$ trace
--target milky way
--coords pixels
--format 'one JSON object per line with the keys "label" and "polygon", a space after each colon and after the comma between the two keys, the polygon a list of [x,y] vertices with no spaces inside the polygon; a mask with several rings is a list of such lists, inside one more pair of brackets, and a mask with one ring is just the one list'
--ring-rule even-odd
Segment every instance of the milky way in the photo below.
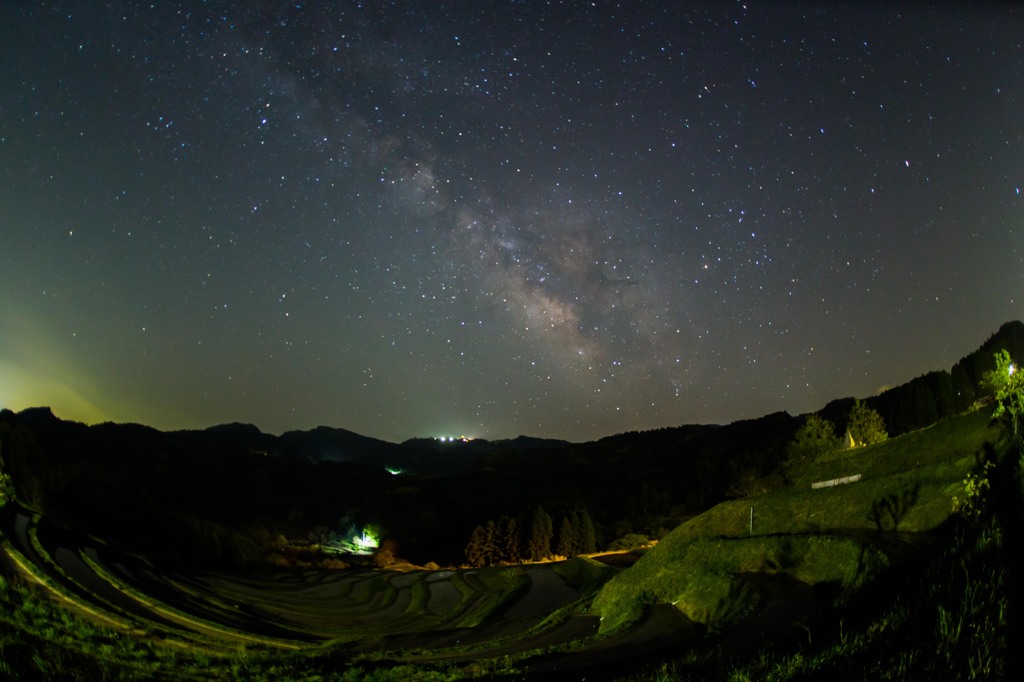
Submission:
{"label": "milky way", "polygon": [[582,440],[622,431],[813,410],[835,396],[864,396],[932,369],[948,368],[1006,320],[1020,318],[1024,263],[1024,14],[1011,5],[876,6],[767,3],[227,3],[24,3],[0,6],[0,404],[15,409],[46,403],[68,418],[143,422],[169,429],[242,420],[272,432],[328,424],[391,440],[442,433],[505,438],[522,433]]}

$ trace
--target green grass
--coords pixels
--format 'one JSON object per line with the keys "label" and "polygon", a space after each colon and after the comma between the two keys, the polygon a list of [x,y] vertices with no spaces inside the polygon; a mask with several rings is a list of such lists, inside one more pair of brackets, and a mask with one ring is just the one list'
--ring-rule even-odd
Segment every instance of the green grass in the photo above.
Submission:
{"label": "green grass", "polygon": [[948,543],[934,560],[923,565],[923,569],[908,573],[891,590],[891,600],[871,600],[847,621],[840,619],[832,628],[817,633],[796,651],[765,651],[750,660],[726,665],[720,677],[737,680],[856,679],[900,680],[911,679],[948,679],[977,680],[1002,679],[1008,653],[1006,592],[1010,578],[997,520],[990,517],[975,526],[963,524],[949,530]]}
{"label": "green grass", "polygon": [[430,588],[425,578],[421,578],[413,582],[410,587],[411,593],[410,602],[405,611],[407,615],[421,615],[427,613],[427,607],[430,597]]}
{"label": "green grass", "polygon": [[965,457],[971,456],[987,442],[995,442],[999,436],[998,428],[990,424],[991,410],[987,409],[944,420],[927,428],[900,436],[875,445],[851,450],[838,450],[817,459],[797,482],[799,486],[810,487],[811,482],[831,479],[861,473],[865,481],[909,471],[952,464]]}
{"label": "green grass", "polygon": [[530,581],[521,567],[502,567],[482,569],[474,573],[478,587],[474,592],[474,602],[457,624],[458,627],[472,627],[483,622],[503,606],[509,603],[529,589]]}
{"label": "green grass", "polygon": [[[837,583],[843,595],[850,595],[888,564],[885,556],[865,542],[868,530],[933,531],[951,514],[953,496],[962,490],[962,479],[976,467],[978,451],[997,438],[986,413],[975,412],[869,447],[825,456],[812,463],[806,475],[793,486],[758,497],[724,502],[674,529],[633,566],[608,582],[594,601],[594,609],[602,616],[602,632],[612,632],[640,619],[647,606],[658,601],[672,603],[690,619],[714,629],[725,627],[756,607],[757,593],[745,588],[735,574],[744,572],[785,573],[808,584]],[[863,478],[857,483],[813,490],[810,482],[861,473]]]}
{"label": "green grass", "polygon": [[200,672],[195,659],[188,660],[177,652],[155,645],[154,641],[144,637],[132,636],[123,631],[101,626],[77,615],[64,605],[56,603],[37,588],[0,575],[0,677],[15,679],[22,675],[37,679],[176,679]]}
{"label": "green grass", "polygon": [[613,632],[638,620],[647,606],[656,602],[671,603],[692,621],[703,624],[713,631],[721,630],[738,621],[756,607],[759,599],[757,592],[739,573],[787,574],[808,584],[835,583],[847,595],[852,594],[888,563],[885,555],[852,539],[821,536],[771,537],[698,539],[683,543],[663,541],[641,561],[609,582],[594,600],[594,608],[602,617],[602,632]]}
{"label": "green grass", "polygon": [[599,589],[618,572],[616,569],[586,557],[578,557],[555,564],[553,571],[562,578],[568,586],[576,590],[583,597],[589,596]]}
{"label": "green grass", "polygon": [[657,662],[622,681],[728,680],[733,682],[813,680],[907,680],[911,679],[994,680],[1006,678],[1010,649],[1007,625],[1008,608],[1006,596],[1012,578],[1007,553],[1016,550],[1005,545],[1000,523],[991,513],[975,520],[954,519],[938,532],[941,542],[897,573],[845,608],[827,615],[802,641],[784,646],[775,643],[763,650],[738,658],[722,657],[713,652],[700,654],[695,650],[677,660]]}

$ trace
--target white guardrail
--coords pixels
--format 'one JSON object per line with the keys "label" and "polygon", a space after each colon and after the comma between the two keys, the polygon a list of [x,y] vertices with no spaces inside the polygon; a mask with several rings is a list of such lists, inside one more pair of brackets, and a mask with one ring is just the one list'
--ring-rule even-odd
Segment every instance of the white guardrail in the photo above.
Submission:
{"label": "white guardrail", "polygon": [[861,480],[861,474],[854,475],[811,483],[812,489],[818,489],[857,482]]}

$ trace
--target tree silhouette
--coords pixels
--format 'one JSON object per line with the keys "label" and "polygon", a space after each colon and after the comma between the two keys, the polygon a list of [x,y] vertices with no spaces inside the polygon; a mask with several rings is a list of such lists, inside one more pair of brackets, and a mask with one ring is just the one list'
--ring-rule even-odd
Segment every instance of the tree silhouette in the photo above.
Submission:
{"label": "tree silhouette", "polygon": [[550,517],[539,505],[533,512],[531,523],[531,532],[528,547],[529,558],[534,561],[541,561],[550,557],[551,551],[551,543],[553,536],[553,523]]}
{"label": "tree silhouette", "polygon": [[570,517],[564,517],[561,522],[558,535],[557,548],[556,554],[569,558],[577,555],[577,552],[574,540],[574,528]]}
{"label": "tree silhouette", "polygon": [[597,552],[597,545],[596,530],[591,517],[586,508],[582,508],[579,513],[580,528],[579,530],[581,538],[579,549],[581,554],[591,554]]}
{"label": "tree silhouette", "polygon": [[489,520],[484,528],[484,549],[483,551],[484,561],[483,565],[488,566],[496,564],[500,561],[501,539],[498,526],[493,520]]}
{"label": "tree silhouette", "polygon": [[951,375],[954,404],[956,411],[961,412],[965,411],[971,407],[975,399],[975,390],[963,362],[959,362],[953,367]]}
{"label": "tree silhouette", "polygon": [[517,519],[513,517],[503,517],[499,522],[502,541],[502,560],[512,563],[520,563],[522,559],[522,540]]}
{"label": "tree silhouette", "polygon": [[478,525],[473,531],[469,542],[464,552],[466,563],[471,566],[480,567],[484,566],[486,561],[485,548],[486,543],[485,530],[483,526]]}

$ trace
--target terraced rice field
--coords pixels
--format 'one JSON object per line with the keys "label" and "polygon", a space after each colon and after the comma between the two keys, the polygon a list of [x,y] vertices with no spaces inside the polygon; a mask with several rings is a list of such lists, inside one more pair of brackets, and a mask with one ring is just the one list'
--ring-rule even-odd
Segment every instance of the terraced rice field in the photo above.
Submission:
{"label": "terraced rice field", "polygon": [[[266,649],[283,649],[406,662],[455,662],[514,656],[539,656],[538,669],[557,667],[567,652],[586,646],[599,629],[599,619],[581,608],[591,595],[582,593],[563,576],[571,573],[555,564],[458,570],[270,570],[236,575],[208,572],[176,572],[161,570],[143,558],[115,550],[99,540],[75,535],[9,507],[3,515],[2,558],[16,571],[32,578],[68,607],[107,625],[167,643],[216,653],[236,651],[239,646]],[[593,564],[589,570],[614,572]]]}

